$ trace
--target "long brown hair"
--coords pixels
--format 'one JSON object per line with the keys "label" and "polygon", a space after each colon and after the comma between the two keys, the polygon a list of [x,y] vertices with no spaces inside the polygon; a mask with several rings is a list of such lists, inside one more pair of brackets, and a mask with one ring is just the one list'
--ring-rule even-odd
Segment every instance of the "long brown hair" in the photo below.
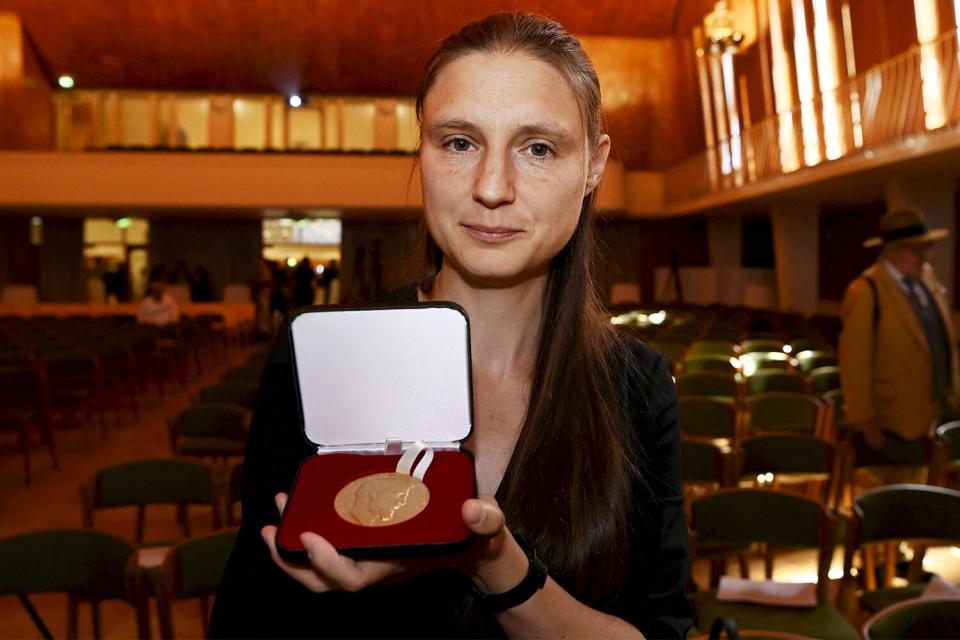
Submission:
{"label": "long brown hair", "polygon": [[[539,345],[527,415],[500,491],[501,503],[511,529],[524,531],[550,566],[551,574],[575,592],[597,601],[615,592],[623,576],[627,557],[627,515],[630,508],[631,483],[637,478],[627,425],[619,400],[622,385],[614,377],[618,338],[607,318],[596,285],[596,243],[590,214],[595,190],[583,200],[578,224],[569,242],[551,262],[544,299]],[[580,43],[555,21],[526,13],[499,13],[467,25],[447,38],[428,62],[417,96],[416,109],[421,125],[424,100],[441,69],[454,60],[469,53],[521,53],[549,63],[565,77],[577,99],[590,147],[597,145],[603,132],[599,80]],[[420,287],[428,293],[443,262],[442,252],[425,230],[426,263]]]}

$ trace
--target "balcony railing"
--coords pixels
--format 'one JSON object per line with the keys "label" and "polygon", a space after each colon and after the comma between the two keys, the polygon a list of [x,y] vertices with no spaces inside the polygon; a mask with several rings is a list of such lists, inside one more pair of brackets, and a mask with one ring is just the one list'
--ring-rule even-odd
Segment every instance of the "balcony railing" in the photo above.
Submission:
{"label": "balcony railing", "polygon": [[720,141],[718,145],[673,166],[666,173],[666,202],[672,204],[724,193],[752,184],[774,179],[814,166],[898,142],[909,142],[913,136],[957,126],[960,119],[960,35],[960,30],[946,33],[929,43],[919,45],[842,83],[836,90],[821,93],[816,100],[768,118],[745,130],[741,136]]}
{"label": "balcony railing", "polygon": [[58,91],[55,98],[57,113],[57,148],[61,150],[87,150],[120,148],[192,150],[203,149],[249,151],[385,152],[408,153],[416,148],[418,135],[412,97],[302,96],[303,106],[293,109],[284,97],[273,94],[250,94],[196,93],[161,91],[105,90]]}

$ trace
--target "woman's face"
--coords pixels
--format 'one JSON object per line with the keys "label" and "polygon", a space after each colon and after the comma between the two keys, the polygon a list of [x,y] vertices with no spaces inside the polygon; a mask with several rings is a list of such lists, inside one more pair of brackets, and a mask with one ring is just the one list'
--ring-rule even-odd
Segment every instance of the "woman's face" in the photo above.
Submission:
{"label": "woman's face", "polygon": [[504,286],[546,273],[552,258],[566,245],[576,228],[584,196],[597,186],[608,156],[609,140],[605,135],[597,145],[588,143],[577,101],[566,79],[549,64],[523,54],[494,55],[475,52],[456,59],[441,70],[423,103],[420,161],[425,215],[429,232],[445,255],[445,266],[456,270],[465,280],[482,285]]}

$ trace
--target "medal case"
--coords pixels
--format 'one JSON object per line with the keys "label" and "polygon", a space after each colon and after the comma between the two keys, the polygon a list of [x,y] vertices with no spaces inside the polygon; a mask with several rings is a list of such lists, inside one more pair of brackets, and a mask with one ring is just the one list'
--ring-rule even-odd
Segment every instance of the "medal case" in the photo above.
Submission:
{"label": "medal case", "polygon": [[[462,522],[462,502],[477,495],[474,458],[462,445],[472,431],[472,386],[468,319],[463,308],[447,302],[380,308],[308,308],[295,315],[288,327],[304,436],[318,451],[301,463],[277,532],[277,549],[287,559],[305,560],[300,534],[309,530],[329,540],[340,552],[351,557],[380,558],[455,553],[467,547],[474,537]],[[430,494],[426,507],[411,519],[385,526],[365,526],[349,522],[338,514],[334,505],[338,493],[351,482],[375,474],[395,472],[402,454],[418,441],[432,448],[434,456],[422,479]]]}

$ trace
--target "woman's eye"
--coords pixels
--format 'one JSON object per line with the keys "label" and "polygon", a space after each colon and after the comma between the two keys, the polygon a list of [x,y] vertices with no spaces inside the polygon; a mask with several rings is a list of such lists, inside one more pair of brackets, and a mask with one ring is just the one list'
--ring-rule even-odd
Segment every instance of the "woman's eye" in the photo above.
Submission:
{"label": "woman's eye", "polygon": [[447,146],[453,150],[460,153],[469,151],[472,145],[469,141],[463,138],[454,138],[447,143]]}
{"label": "woman's eye", "polygon": [[545,158],[549,156],[551,152],[551,150],[549,146],[543,143],[534,143],[528,147],[530,154],[536,158]]}

